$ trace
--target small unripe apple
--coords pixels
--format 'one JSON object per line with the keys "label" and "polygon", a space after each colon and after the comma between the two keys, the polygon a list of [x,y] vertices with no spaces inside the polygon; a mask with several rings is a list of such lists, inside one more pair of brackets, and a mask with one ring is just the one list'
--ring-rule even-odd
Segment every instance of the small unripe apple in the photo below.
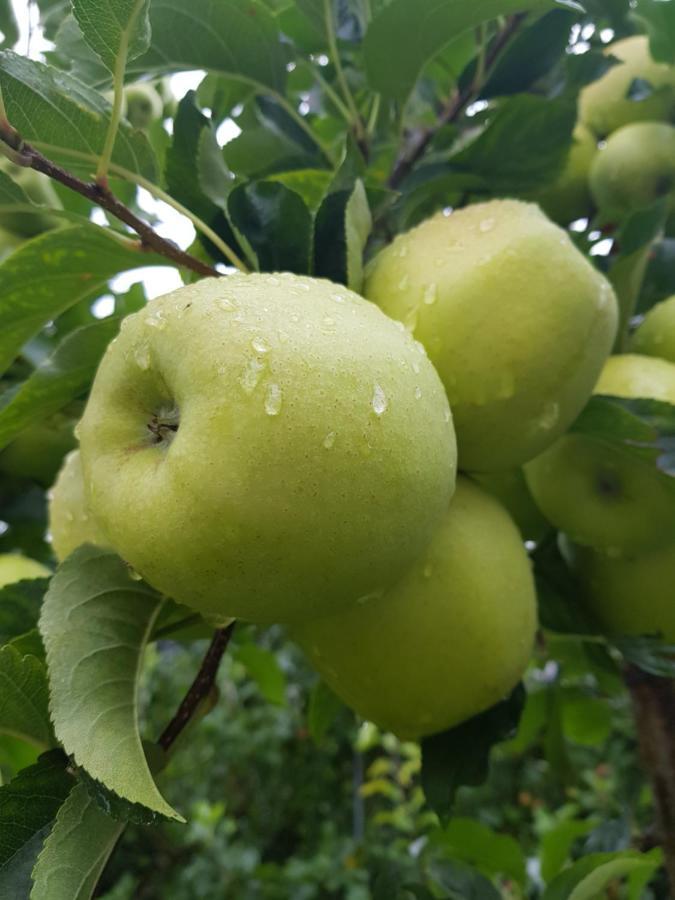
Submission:
{"label": "small unripe apple", "polygon": [[[525,467],[526,478],[535,500],[544,514],[558,529],[567,533],[573,541],[607,553],[614,557],[647,551],[675,540],[675,486],[670,478],[657,469],[653,460],[639,458],[610,444],[594,440],[587,435],[570,433]],[[675,403],[675,364],[656,358],[628,354],[610,357],[594,393],[627,398],[646,398]]]}
{"label": "small unripe apple", "polygon": [[659,635],[668,642],[675,642],[675,603],[673,599],[673,586],[675,582],[675,544],[669,544],[659,549],[640,555],[631,554],[623,558],[613,558],[564,539],[561,543],[562,552],[571,568],[578,576],[584,589],[583,600],[600,625],[611,634],[644,635]]}
{"label": "small unripe apple", "polygon": [[573,141],[566,163],[559,177],[549,185],[528,196],[527,199],[537,203],[550,219],[565,226],[574,220],[588,215],[592,208],[592,200],[588,181],[590,168],[597,151],[597,138],[583,123],[578,123],[574,130]]}
{"label": "small unripe apple", "polygon": [[423,552],[441,520],[455,486],[456,450],[451,414],[441,382],[421,346],[376,307],[340,285],[307,277],[259,274],[203,280],[151,301],[144,310],[127,318],[100,365],[79,430],[87,503],[109,542],[153,587],[211,617],[236,617],[264,623],[298,620],[338,610],[387,588]]}
{"label": "small unripe apple", "polygon": [[[31,201],[37,205],[54,209],[62,209],[62,204],[49,178],[43,174],[33,169],[15,164],[5,157],[0,157],[0,170],[11,177],[23,190]],[[0,227],[23,238],[34,236],[59,224],[59,219],[45,211],[25,212],[8,211],[0,213]]]}
{"label": "small unripe apple", "polygon": [[675,364],[675,296],[663,301],[651,308],[632,337],[632,348],[635,353],[662,358]]}
{"label": "small unripe apple", "polygon": [[662,197],[667,197],[671,210],[675,205],[675,127],[665,123],[646,122],[628,125],[613,133],[593,161],[590,174],[590,187],[597,206],[605,217],[624,217],[640,209],[651,205]]}
{"label": "small unripe apple", "polygon": [[77,444],[73,433],[74,421],[71,416],[63,413],[56,413],[42,421],[31,424],[17,435],[15,439],[4,449],[0,452],[0,472],[17,477],[32,479],[46,486],[51,484],[63,461],[64,457]]}
{"label": "small unripe apple", "polygon": [[87,506],[84,487],[84,483],[79,450],[73,450],[67,456],[48,497],[49,526],[54,554],[59,561],[63,560],[81,544],[88,543],[103,547],[107,546],[107,541],[97,525]]}
{"label": "small unripe apple", "polygon": [[[612,43],[604,51],[606,55],[615,57],[621,61],[609,69],[597,80],[583,89],[579,99],[579,118],[599,137],[605,137],[624,125],[641,121],[665,121],[671,118],[675,110],[675,68],[655,61],[651,56],[648,37],[637,35]],[[652,90],[643,100],[632,100],[630,94],[633,85],[637,80],[647,82]]]}
{"label": "small unripe apple", "polygon": [[155,87],[151,83],[138,82],[124,87],[124,103],[123,114],[132,126],[139,129],[147,129],[153,122],[161,117],[163,112],[163,101]]}
{"label": "small unripe apple", "polygon": [[524,540],[537,542],[551,529],[551,525],[547,521],[536,504],[528,487],[522,468],[486,473],[475,473],[471,475],[472,479],[502,504],[508,512],[520,530]]}
{"label": "small unripe apple", "polygon": [[459,477],[455,494],[426,554],[383,596],[370,600],[338,614],[301,623],[290,631],[329,686],[363,717],[407,740],[444,731],[492,706],[507,695],[521,677],[531,654],[536,624],[535,593],[530,563],[519,532],[501,505],[467,478]]}
{"label": "small unripe apple", "polygon": [[19,554],[13,553],[7,554],[0,554],[0,588],[21,580],[50,576],[51,572],[47,567],[36,561]]}
{"label": "small unripe apple", "polygon": [[375,257],[368,271],[365,294],[387,313],[405,324],[425,346],[445,385],[457,430],[460,469],[472,472],[514,468],[541,452],[566,430],[585,404],[614,341],[617,325],[617,302],[610,284],[574,246],[566,232],[548,220],[537,206],[511,199],[471,205],[448,216],[437,214],[398,238]]}

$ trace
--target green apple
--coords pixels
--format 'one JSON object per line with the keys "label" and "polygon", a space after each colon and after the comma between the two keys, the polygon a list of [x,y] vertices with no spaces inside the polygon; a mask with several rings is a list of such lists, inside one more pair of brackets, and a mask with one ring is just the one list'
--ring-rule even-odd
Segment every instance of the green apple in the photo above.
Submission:
{"label": "green apple", "polygon": [[622,217],[652,204],[661,197],[669,197],[669,208],[675,208],[675,127],[668,124],[655,122],[645,122],[625,126],[611,135],[592,163],[590,174],[590,186],[596,205],[605,217]]}
{"label": "green apple", "polygon": [[408,740],[444,731],[492,706],[509,693],[523,673],[531,654],[536,624],[535,593],[530,563],[517,528],[501,505],[467,478],[460,477],[444,520],[426,553],[385,595],[330,616],[303,622],[290,630],[329,686],[362,716]]}
{"label": "green apple", "polygon": [[[582,90],[579,99],[579,113],[581,121],[599,137],[605,137],[625,125],[641,121],[665,121],[671,118],[675,110],[675,67],[655,62],[650,53],[648,37],[637,35],[613,43],[606,48],[605,54],[621,61],[609,69],[597,80]],[[630,96],[632,86],[636,80],[648,82],[652,92],[642,100],[633,100]]]}
{"label": "green apple", "polygon": [[5,554],[0,554],[0,588],[4,587],[15,582],[26,579],[32,579],[51,575],[50,570],[40,563],[36,561],[19,554],[13,553],[7,553]]}
{"label": "green apple", "polygon": [[65,455],[77,444],[73,433],[74,421],[72,417],[63,413],[56,413],[42,421],[28,425],[4,450],[0,451],[0,472],[17,477],[30,478],[44,485],[50,485],[59,469]]}
{"label": "green apple", "polygon": [[67,456],[55,482],[48,495],[49,528],[54,554],[59,561],[63,560],[81,544],[88,543],[103,547],[107,546],[107,542],[89,510],[86,502],[80,454],[80,450],[73,450]]}
{"label": "green apple", "polygon": [[583,600],[600,625],[611,634],[646,635],[659,635],[669,642],[675,642],[675,604],[673,600],[673,586],[675,582],[675,544],[669,544],[659,549],[639,555],[632,554],[622,558],[613,558],[564,539],[561,543],[562,552],[571,568],[577,575],[584,589]]}
{"label": "green apple", "polygon": [[573,245],[567,233],[548,220],[536,205],[510,200],[502,200],[468,206],[448,216],[439,213],[398,238],[375,257],[368,270],[365,293],[388,314],[404,323],[425,346],[445,385],[457,432],[460,469],[472,472],[514,468],[538,454],[563,433],[585,404],[614,341],[617,325],[617,303],[610,284]]}
{"label": "green apple", "polygon": [[520,530],[524,540],[538,541],[552,528],[535,503],[527,484],[522,467],[516,469],[485,473],[476,473],[471,476],[480,486],[498,500],[506,509]]}
{"label": "green apple", "polygon": [[341,286],[328,281],[285,274],[209,278],[151,301],[144,310],[129,317],[101,362],[79,430],[87,503],[111,545],[154,587],[206,615],[241,618],[259,622],[283,622],[328,613],[384,590],[423,552],[442,518],[455,486],[456,450],[451,414],[443,387],[422,346],[372,304]]}
{"label": "green apple", "polygon": [[[640,459],[614,446],[593,439],[586,435],[570,433],[525,467],[526,478],[535,500],[546,517],[560,530],[568,533],[573,541],[606,552],[614,557],[647,551],[675,540],[675,487],[667,476],[657,470],[653,461]],[[596,387],[595,393],[627,398],[649,398],[675,403],[675,364],[656,358],[629,354],[610,357]]]}
{"label": "green apple", "polygon": [[647,314],[633,336],[632,347],[635,353],[658,357],[675,363],[675,295],[655,305]]}
{"label": "green apple", "polygon": [[139,129],[147,129],[153,122],[161,117],[163,112],[163,101],[155,87],[150,83],[139,82],[127,86],[124,90],[124,103],[123,114],[132,126]]}
{"label": "green apple", "polygon": [[574,139],[565,165],[559,177],[548,186],[526,197],[539,205],[549,218],[563,225],[567,225],[574,220],[588,215],[592,208],[592,201],[588,181],[590,168],[597,151],[597,138],[584,124],[578,123],[573,134]]}
{"label": "green apple", "polygon": [[[40,206],[55,209],[62,209],[62,204],[49,178],[33,169],[15,164],[5,157],[0,157],[0,170],[12,178],[23,190],[31,201]],[[41,211],[29,213],[7,211],[0,213],[0,227],[20,237],[31,237],[58,225],[59,221],[57,217]]]}

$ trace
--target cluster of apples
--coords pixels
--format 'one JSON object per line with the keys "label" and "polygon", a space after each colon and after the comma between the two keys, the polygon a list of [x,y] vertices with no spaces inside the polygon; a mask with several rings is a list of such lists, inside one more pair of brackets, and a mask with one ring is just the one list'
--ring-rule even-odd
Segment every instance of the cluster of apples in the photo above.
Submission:
{"label": "cluster of apples", "polygon": [[579,101],[579,118],[574,133],[574,142],[565,167],[557,181],[531,196],[553,220],[566,225],[575,219],[588,216],[595,206],[604,221],[613,223],[663,197],[668,198],[670,212],[675,211],[675,83],[675,67],[657,62],[651,56],[648,38],[644,35],[635,35],[610,44],[604,52],[614,63],[600,78],[582,90]]}
{"label": "cluster of apples", "polygon": [[50,517],[54,549],[61,559],[84,540],[112,547],[153,586],[218,623],[234,617],[262,624],[283,622],[333,689],[361,715],[409,739],[445,730],[495,704],[515,686],[529,661],[536,625],[535,588],[522,534],[502,504],[481,485],[507,478],[560,439],[588,400],[615,340],[618,312],[611,286],[537,206],[514,199],[482,203],[425,221],[381,251],[369,266],[363,297],[328,281],[285,273],[238,275],[201,281],[151,301],[142,311],[128,317],[101,362],[79,428],[80,450],[69,456],[51,494]]}

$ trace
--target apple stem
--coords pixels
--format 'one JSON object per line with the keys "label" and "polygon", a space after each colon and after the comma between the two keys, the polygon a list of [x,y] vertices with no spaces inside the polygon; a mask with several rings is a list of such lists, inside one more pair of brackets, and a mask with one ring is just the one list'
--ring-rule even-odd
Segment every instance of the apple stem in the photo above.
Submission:
{"label": "apple stem", "polygon": [[203,701],[212,691],[220,664],[228,645],[236,623],[233,622],[225,628],[217,629],[214,633],[211,643],[203,659],[199,669],[191,685],[173,717],[160,736],[158,743],[164,750],[168,751],[191,720]]}
{"label": "apple stem", "polygon": [[664,854],[664,862],[671,888],[671,892],[675,897],[675,682],[671,679],[650,674],[633,665],[628,665],[624,671],[624,678],[631,696],[642,763],[651,781],[661,846]]}

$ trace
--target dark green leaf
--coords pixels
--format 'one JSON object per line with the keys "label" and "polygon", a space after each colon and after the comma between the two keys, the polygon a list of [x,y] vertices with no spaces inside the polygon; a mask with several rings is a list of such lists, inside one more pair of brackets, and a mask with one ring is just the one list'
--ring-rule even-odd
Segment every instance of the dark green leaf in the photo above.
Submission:
{"label": "dark green leaf", "polygon": [[613,643],[622,654],[626,660],[644,671],[656,676],[668,678],[675,678],[675,645],[666,643],[656,637],[644,636],[621,636],[613,639]]}
{"label": "dark green leaf", "polygon": [[632,851],[624,851],[619,853],[589,854],[558,875],[544,892],[542,900],[595,900],[609,883],[628,874],[633,871],[645,869],[655,872],[661,863],[658,855],[642,854]]}
{"label": "dark green leaf", "polygon": [[667,200],[663,198],[650,207],[640,210],[632,215],[622,225],[616,237],[619,252],[622,257],[628,256],[650,244],[661,234],[668,214],[668,207]]}
{"label": "dark green leaf", "polygon": [[0,3],[0,31],[2,34],[2,41],[0,41],[0,46],[11,46],[16,43],[19,37],[19,31],[11,0],[3,0]]}
{"label": "dark green leaf", "polygon": [[313,687],[309,699],[309,705],[307,717],[308,730],[313,740],[318,744],[322,741],[328,730],[335,720],[343,706],[342,702],[324,682],[320,680]]}
{"label": "dark green leaf", "polygon": [[499,834],[480,822],[467,818],[452,818],[442,830],[431,836],[432,845],[440,847],[451,857],[479,869],[483,873],[491,877],[499,875],[510,879],[521,885],[525,885],[526,875],[524,855],[517,841],[511,835]]}
{"label": "dark green leaf", "polygon": [[431,863],[431,876],[441,889],[451,892],[447,895],[447,900],[500,900],[501,895],[489,880],[474,868],[462,862],[454,860],[444,860]]}
{"label": "dark green leaf", "polygon": [[275,654],[253,643],[243,643],[236,648],[235,658],[244,665],[250,677],[254,680],[263,696],[268,702],[280,706],[286,706],[286,678],[277,660]]}
{"label": "dark green leaf", "polygon": [[0,731],[29,741],[44,749],[54,744],[48,710],[48,690],[45,665],[33,655],[22,655],[11,644],[0,648]]}
{"label": "dark green leaf", "polygon": [[37,624],[43,599],[49,584],[48,577],[15,582],[0,589],[0,645],[5,643],[33,629]]}
{"label": "dark green leaf", "polygon": [[539,620],[542,626],[556,632],[572,634],[592,634],[596,631],[579,601],[582,591],[576,578],[567,566],[559,549],[557,539],[553,537],[540,543],[532,555],[537,591]]}
{"label": "dark green leaf", "polygon": [[637,0],[636,9],[636,14],[642,21],[649,35],[651,54],[656,61],[672,65],[675,61],[675,4],[661,0]]}
{"label": "dark green leaf", "polygon": [[0,448],[6,446],[21,430],[34,421],[51,415],[86,390],[92,379],[104,351],[119,329],[120,320],[115,317],[76,329],[67,335],[48,359],[34,370],[30,377],[18,387],[7,404],[0,406]]}
{"label": "dark green leaf", "polygon": [[525,690],[520,683],[508,698],[486,711],[446,732],[424,739],[422,743],[422,784],[427,801],[442,820],[448,819],[457,789],[463,785],[476,786],[484,781],[488,773],[490,752],[493,745],[513,735],[525,702]]}

